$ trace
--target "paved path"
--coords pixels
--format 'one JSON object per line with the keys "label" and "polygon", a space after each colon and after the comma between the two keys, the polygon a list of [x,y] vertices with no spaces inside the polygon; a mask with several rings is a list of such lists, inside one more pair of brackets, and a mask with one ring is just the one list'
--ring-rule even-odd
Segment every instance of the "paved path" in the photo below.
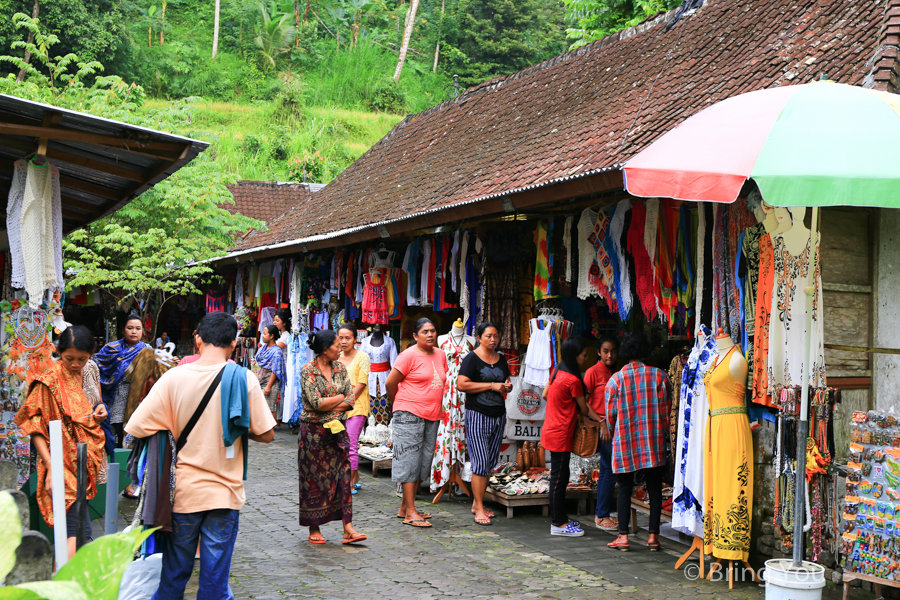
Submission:
{"label": "paved path", "polygon": [[[632,552],[620,553],[605,548],[613,535],[594,528],[592,517],[582,517],[587,534],[581,538],[550,537],[548,519],[541,517],[539,508],[517,509],[515,519],[495,518],[492,528],[474,525],[466,499],[455,498],[432,505],[422,496],[419,505],[433,513],[433,529],[414,529],[395,517],[400,504],[388,476],[373,480],[369,463],[361,462],[363,489],[354,499],[354,526],[370,538],[363,546],[341,546],[341,526],[334,522],[321,528],[329,543],[320,546],[307,543],[308,530],[297,525],[296,437],[286,432],[276,434],[276,441],[266,446],[251,441],[246,504],[242,512],[230,583],[238,600],[266,600],[297,598],[356,600],[482,599],[513,598],[549,600],[626,598],[633,599],[722,598],[735,599],[764,598],[764,588],[751,583],[737,583],[731,592],[725,582],[692,581],[674,567],[676,556],[685,549],[670,542],[670,553],[652,553],[639,544],[647,538],[640,533],[632,542]],[[185,597],[195,598],[197,577],[195,572]],[[832,589],[828,597],[841,597]],[[696,571],[696,561],[688,568]],[[570,517],[575,517],[572,503]]]}

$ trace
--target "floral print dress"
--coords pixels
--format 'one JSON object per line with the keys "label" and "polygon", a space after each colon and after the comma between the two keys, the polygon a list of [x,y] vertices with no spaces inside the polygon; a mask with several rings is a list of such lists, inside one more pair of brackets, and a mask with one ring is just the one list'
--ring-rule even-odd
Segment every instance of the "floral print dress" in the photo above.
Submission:
{"label": "floral print dress", "polygon": [[447,483],[451,470],[456,463],[464,463],[466,459],[466,441],[464,425],[465,414],[464,412],[465,394],[457,389],[457,382],[463,357],[474,349],[474,344],[465,335],[458,345],[451,335],[439,345],[440,349],[445,353],[449,369],[447,375],[447,385],[444,390],[443,399],[443,417],[438,430],[438,435],[432,463],[432,472],[431,491],[435,492]]}

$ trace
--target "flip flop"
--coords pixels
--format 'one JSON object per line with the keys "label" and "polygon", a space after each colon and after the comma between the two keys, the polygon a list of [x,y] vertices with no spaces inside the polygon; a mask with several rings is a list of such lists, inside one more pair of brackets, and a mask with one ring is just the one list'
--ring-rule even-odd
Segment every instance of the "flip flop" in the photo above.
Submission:
{"label": "flip flop", "polygon": [[[428,519],[432,518],[432,515],[426,512],[419,511],[419,516],[423,519]],[[405,515],[401,514],[397,514],[397,518],[406,519]]]}
{"label": "flip flop", "polygon": [[415,527],[419,527],[426,528],[434,526],[424,519],[410,520],[404,519],[403,523]]}
{"label": "flip flop", "polygon": [[345,538],[342,540],[342,544],[352,544],[356,543],[361,542],[367,539],[367,535],[358,533],[356,535],[350,538]]}
{"label": "flip flop", "polygon": [[[493,512],[489,510],[485,510],[484,512],[488,518],[493,518],[496,516]],[[471,514],[473,514],[474,516],[475,512],[474,510],[475,509],[471,510]]]}
{"label": "flip flop", "polygon": [[308,536],[308,541],[312,544],[324,544],[327,542],[321,534],[318,534],[318,537],[316,538],[315,539],[313,535]]}
{"label": "flip flop", "polygon": [[490,518],[482,519],[478,519],[477,517],[473,519],[475,523],[481,526],[491,526],[492,524]]}
{"label": "flip flop", "polygon": [[622,551],[626,552],[630,550],[630,543],[618,543],[614,541],[607,544],[608,548]]}

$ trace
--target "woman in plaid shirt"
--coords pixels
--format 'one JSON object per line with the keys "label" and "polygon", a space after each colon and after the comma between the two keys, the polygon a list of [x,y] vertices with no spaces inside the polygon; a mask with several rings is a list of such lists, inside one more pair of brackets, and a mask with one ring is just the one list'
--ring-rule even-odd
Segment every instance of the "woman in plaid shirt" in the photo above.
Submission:
{"label": "woman in plaid shirt", "polygon": [[651,352],[650,342],[644,334],[636,333],[623,340],[619,354],[628,364],[612,376],[606,386],[606,417],[613,432],[612,469],[616,474],[618,486],[618,538],[607,547],[624,551],[629,551],[628,532],[635,471],[644,470],[650,506],[648,547],[653,551],[660,551],[660,544],[658,538],[662,505],[662,485],[666,459],[664,446],[669,426],[669,413],[671,398],[668,379],[663,371],[642,363]]}

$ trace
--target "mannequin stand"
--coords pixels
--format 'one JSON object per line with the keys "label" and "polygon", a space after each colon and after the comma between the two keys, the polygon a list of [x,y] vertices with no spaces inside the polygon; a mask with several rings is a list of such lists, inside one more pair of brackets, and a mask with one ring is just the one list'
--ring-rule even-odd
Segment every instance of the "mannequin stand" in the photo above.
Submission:
{"label": "mannequin stand", "polygon": [[703,538],[695,536],[693,539],[692,544],[688,551],[680,557],[675,566],[675,570],[679,570],[689,557],[693,554],[695,550],[698,552],[700,571],[700,578],[705,578],[705,558],[703,552]]}
{"label": "mannequin stand", "polygon": [[[728,560],[728,575],[729,589],[733,589],[734,563],[739,561]],[[722,568],[722,564],[725,559],[716,559],[710,567],[709,573],[706,577],[706,579],[711,579],[712,574],[717,570]],[[747,561],[740,561],[746,569],[750,572],[754,582],[759,583],[760,581],[752,567],[751,567]]]}
{"label": "mannequin stand", "polygon": [[472,495],[465,483],[461,478],[455,468],[452,468],[450,472],[450,476],[447,482],[444,486],[442,486],[432,501],[433,505],[437,503],[445,492],[449,490],[449,486],[455,483],[460,487],[467,496],[471,498]]}

